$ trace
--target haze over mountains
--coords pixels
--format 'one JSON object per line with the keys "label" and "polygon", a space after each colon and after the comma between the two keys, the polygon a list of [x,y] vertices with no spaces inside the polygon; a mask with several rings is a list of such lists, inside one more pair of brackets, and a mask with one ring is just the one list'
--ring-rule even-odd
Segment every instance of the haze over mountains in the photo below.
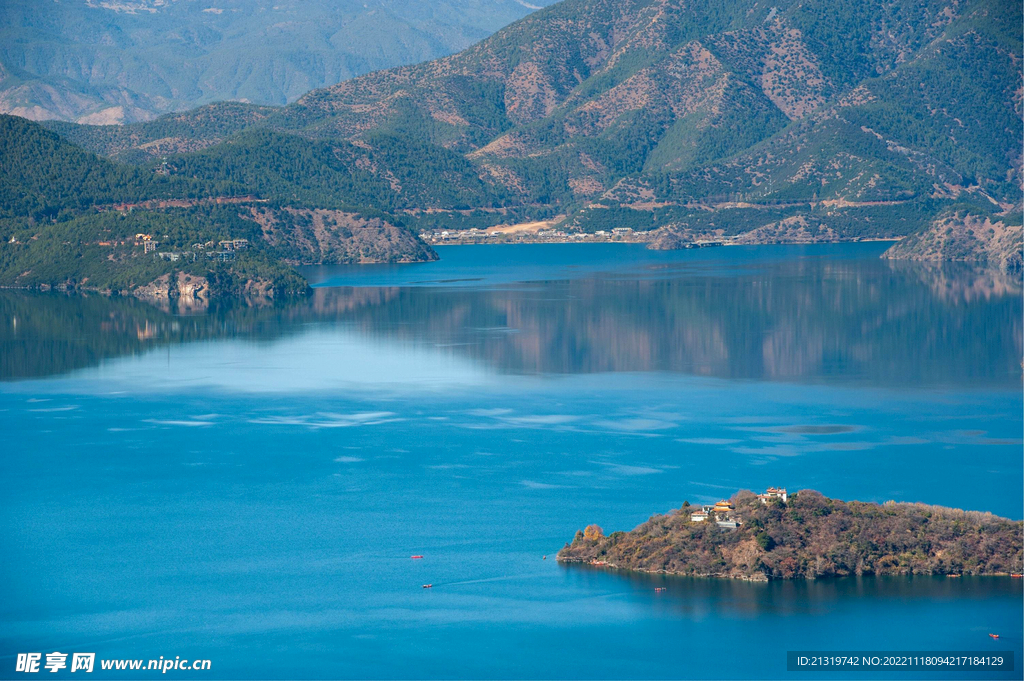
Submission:
{"label": "haze over mountains", "polygon": [[443,0],[427,3],[397,0],[8,0],[0,4],[0,113],[11,113],[36,120],[57,119],[90,123],[120,123],[151,119],[158,115],[220,100],[239,100],[262,104],[284,104],[313,89],[378,69],[427,60],[462,49],[551,0]]}
{"label": "haze over mountains", "polygon": [[[274,213],[278,242],[318,210],[341,211],[327,227],[380,218],[410,231],[490,226],[524,220],[555,219],[569,235],[625,227],[649,232],[656,247],[676,248],[698,238],[733,238],[743,243],[804,242],[900,237],[973,216],[963,239],[925,239],[903,256],[985,258],[996,251],[1002,264],[1019,264],[1021,212],[1022,146],[1021,6],[1009,0],[628,0],[567,0],[527,16],[461,52],[429,62],[379,71],[313,91],[284,108],[220,102],[144,123],[119,126],[45,125],[63,137],[60,158],[78,158],[68,142],[121,163],[96,162],[95,196],[74,195],[73,211],[97,204],[177,198],[250,197]],[[6,197],[45,196],[32,219],[71,216],[70,196],[53,192],[69,176],[48,159],[9,176]],[[8,143],[5,164],[15,169],[57,143],[35,126],[8,126],[24,143]],[[394,241],[379,251],[406,259],[417,249]],[[332,254],[356,252],[332,236],[319,246]],[[251,224],[253,206],[237,211]]]}

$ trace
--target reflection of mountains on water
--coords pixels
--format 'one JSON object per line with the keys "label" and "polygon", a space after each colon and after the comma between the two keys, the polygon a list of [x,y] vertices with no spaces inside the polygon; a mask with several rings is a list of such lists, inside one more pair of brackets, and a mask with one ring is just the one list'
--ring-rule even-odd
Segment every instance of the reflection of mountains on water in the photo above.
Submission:
{"label": "reflection of mountains on water", "polygon": [[971,264],[958,262],[950,263],[922,261],[886,260],[890,267],[907,275],[916,277],[924,284],[945,301],[954,304],[1005,296],[1020,296],[1022,283],[1020,273],[1011,274],[997,269],[987,268],[980,268]]}
{"label": "reflection of mountains on water", "polygon": [[303,332],[309,322],[340,323],[343,328],[390,340],[430,345],[476,359],[506,373],[570,373],[665,371],[729,378],[780,380],[847,380],[882,385],[961,383],[1011,383],[1018,379],[1022,345],[1019,283],[1002,275],[960,268],[881,260],[793,260],[734,276],[682,273],[676,278],[645,280],[600,277],[483,288],[322,288],[307,300],[276,307],[229,307],[194,316],[175,316],[133,299],[14,293],[0,294],[1,377],[6,379],[54,374],[99,363],[103,358],[140,353],[157,345],[228,337],[267,340]]}

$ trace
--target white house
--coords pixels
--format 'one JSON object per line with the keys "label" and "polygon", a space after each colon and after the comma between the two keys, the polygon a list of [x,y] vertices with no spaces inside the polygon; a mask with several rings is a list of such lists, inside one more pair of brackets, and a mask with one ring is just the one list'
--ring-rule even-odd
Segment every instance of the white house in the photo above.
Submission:
{"label": "white house", "polygon": [[784,502],[784,503],[788,501],[788,496],[786,488],[769,487],[765,493],[757,495],[762,504],[767,504],[772,498],[777,498]]}

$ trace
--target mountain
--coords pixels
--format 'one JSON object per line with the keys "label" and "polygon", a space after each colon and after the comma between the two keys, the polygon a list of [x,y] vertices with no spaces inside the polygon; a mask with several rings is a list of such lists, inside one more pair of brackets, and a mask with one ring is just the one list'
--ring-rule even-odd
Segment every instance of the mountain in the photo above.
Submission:
{"label": "mountain", "polygon": [[404,0],[130,0],[7,0],[0,4],[0,111],[39,120],[56,119],[101,124],[133,122],[223,99],[282,105],[311,90],[375,70],[429,59],[461,50],[550,0],[442,0],[428,4]]}
{"label": "mountain", "polygon": [[21,117],[0,116],[0,287],[81,289],[132,295],[168,304],[169,299],[187,298],[193,307],[207,304],[211,298],[243,296],[263,299],[307,294],[309,285],[290,266],[355,262],[409,262],[436,259],[437,255],[402,224],[389,217],[363,212],[300,209],[256,198],[239,181],[212,181],[169,175],[161,165],[149,169],[100,158]]}
{"label": "mountain", "polygon": [[0,218],[22,218],[32,222],[59,219],[93,207],[156,198],[186,198],[216,194],[219,189],[229,193],[230,188],[154,173],[137,167],[111,162],[70,144],[56,135],[22,118],[0,115],[0,210]]}
{"label": "mountain", "polygon": [[1021,6],[1005,0],[790,0],[769,5],[757,0],[566,0],[527,16],[454,56],[368,74],[311,92],[284,108],[218,104],[145,123],[119,127],[51,125],[68,139],[98,153],[140,164],[167,156],[171,173],[202,181],[242,181],[267,198],[401,211],[438,211],[491,210],[473,217],[481,227],[507,220],[509,211],[524,219],[565,214],[564,230],[594,231],[616,225],[658,231],[661,246],[681,245],[696,235],[737,236],[754,241],[899,237],[915,232],[955,201],[999,212],[1020,212],[1022,147]]}

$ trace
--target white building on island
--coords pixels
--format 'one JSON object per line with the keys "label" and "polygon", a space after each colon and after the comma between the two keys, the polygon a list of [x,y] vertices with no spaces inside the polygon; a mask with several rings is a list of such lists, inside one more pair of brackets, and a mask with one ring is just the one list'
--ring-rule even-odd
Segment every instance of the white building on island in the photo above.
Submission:
{"label": "white building on island", "polygon": [[784,503],[788,501],[788,496],[786,488],[769,487],[765,493],[757,495],[762,504],[768,504],[773,499],[779,499]]}

